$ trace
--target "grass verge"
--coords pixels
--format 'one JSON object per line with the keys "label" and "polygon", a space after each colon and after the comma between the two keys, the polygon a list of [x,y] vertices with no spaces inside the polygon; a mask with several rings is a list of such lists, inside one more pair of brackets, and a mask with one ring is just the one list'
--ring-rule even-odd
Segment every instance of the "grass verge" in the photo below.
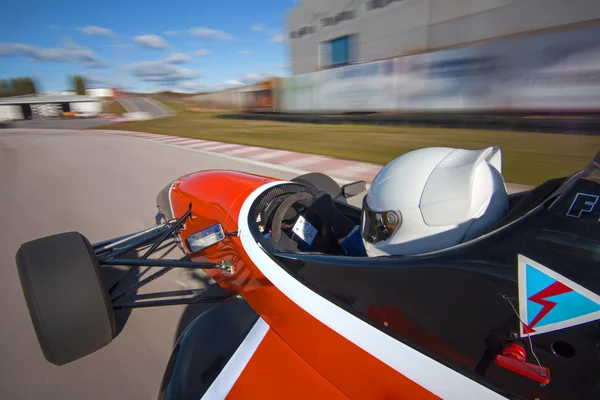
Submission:
{"label": "grass verge", "polygon": [[218,113],[197,113],[188,111],[179,103],[166,103],[179,113],[175,116],[156,120],[132,122],[104,127],[98,129],[128,130],[202,139],[325,155],[339,158],[385,164],[401,154],[419,148],[437,146],[478,149],[494,145],[500,146],[503,152],[503,173],[507,182],[536,185],[550,178],[568,175],[586,166],[600,149],[600,136],[532,133],[528,132],[410,127],[402,127],[355,125],[315,125],[300,123],[287,123],[264,121],[227,120],[218,118]]}

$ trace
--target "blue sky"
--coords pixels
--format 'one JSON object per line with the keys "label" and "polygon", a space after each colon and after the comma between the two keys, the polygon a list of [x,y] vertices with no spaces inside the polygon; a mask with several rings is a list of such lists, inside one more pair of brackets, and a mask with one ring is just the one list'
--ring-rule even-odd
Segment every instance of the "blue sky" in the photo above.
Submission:
{"label": "blue sky", "polygon": [[68,89],[67,76],[78,74],[88,77],[95,86],[120,86],[129,90],[147,91],[164,90],[191,91],[212,90],[254,80],[264,75],[287,75],[288,55],[285,24],[287,12],[297,4],[297,0],[247,0],[145,1],[132,0],[88,2],[33,0],[25,2],[15,2],[3,9],[0,27],[0,79],[22,76],[32,76],[37,80],[42,91],[54,91]]}

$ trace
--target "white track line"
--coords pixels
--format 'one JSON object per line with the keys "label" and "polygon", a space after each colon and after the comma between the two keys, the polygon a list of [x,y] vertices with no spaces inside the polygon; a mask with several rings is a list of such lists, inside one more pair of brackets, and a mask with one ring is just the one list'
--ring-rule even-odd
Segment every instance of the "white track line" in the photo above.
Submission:
{"label": "white track line", "polygon": [[[274,164],[254,159],[245,158],[236,156],[237,151],[229,153],[216,153],[205,151],[199,146],[204,145],[211,145],[219,142],[205,142],[198,145],[180,146],[174,144],[166,143],[163,141],[131,136],[127,136],[133,132],[127,131],[95,130],[85,130],[91,133],[95,132],[104,134],[108,133],[128,137],[133,140],[143,140],[161,145],[165,145],[196,152],[233,161],[239,162],[292,174],[300,175],[314,172],[280,164]],[[528,190],[534,187],[525,185],[506,183],[509,194],[520,191],[520,189]],[[339,177],[329,171],[328,175],[342,185],[356,181]],[[48,133],[61,132],[65,130],[47,129]],[[247,149],[262,149],[258,147],[250,147]],[[264,149],[266,151],[273,151],[269,149]],[[367,184],[368,189],[371,184]],[[376,164],[371,167],[375,168]]]}
{"label": "white track line", "polygon": [[191,140],[188,138],[174,138],[170,139],[163,139],[164,142],[172,143],[176,143],[188,141]]}
{"label": "white track line", "polygon": [[219,144],[215,145],[206,147],[203,147],[204,150],[209,151],[215,151],[224,150],[230,148],[239,147],[239,145],[231,144]]}
{"label": "white track line", "polygon": [[181,142],[177,142],[178,145],[182,146],[186,146],[192,144],[196,144],[200,142],[196,139],[189,139],[191,140],[186,140]]}
{"label": "white track line", "polygon": [[257,147],[253,147],[243,146],[242,148],[235,150],[226,152],[231,155],[240,155],[251,152],[259,150],[263,150],[262,149]]}
{"label": "white track line", "polygon": [[205,141],[201,141],[201,142],[187,146],[188,147],[199,148],[203,148],[211,147],[215,145],[215,142]]}
{"label": "white track line", "polygon": [[[191,146],[180,146],[162,141],[143,139],[130,136],[128,138],[132,140],[142,140],[156,145],[165,146],[170,146],[176,148],[199,153],[228,160],[246,164],[283,172],[295,175],[301,175],[313,172],[297,168],[290,167],[279,164],[274,164],[253,159],[239,157],[225,153],[216,153],[208,151],[193,145]],[[333,176],[332,176],[332,178],[343,185],[354,181]],[[87,130],[87,132],[106,133],[115,133],[115,131],[93,130]],[[122,134],[128,133],[128,131],[116,131]],[[65,132],[61,130],[60,132]]]}
{"label": "white track line", "polygon": [[315,164],[319,162],[327,160],[327,158],[322,156],[307,156],[302,158],[294,160],[287,162],[284,163],[285,165],[297,167],[303,167],[311,164]]}
{"label": "white track line", "polygon": [[335,169],[330,172],[332,174],[349,175],[367,173],[371,173],[376,174],[382,167],[377,168],[371,165],[361,164],[351,165]]}
{"label": "white track line", "polygon": [[266,160],[283,156],[284,156],[291,153],[289,152],[278,150],[271,150],[265,149],[265,153],[254,156],[252,158],[256,160]]}

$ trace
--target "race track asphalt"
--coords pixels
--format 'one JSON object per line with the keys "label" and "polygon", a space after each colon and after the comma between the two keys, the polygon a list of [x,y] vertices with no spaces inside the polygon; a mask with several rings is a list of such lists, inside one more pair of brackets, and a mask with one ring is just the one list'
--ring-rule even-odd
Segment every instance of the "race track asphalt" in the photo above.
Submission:
{"label": "race track asphalt", "polygon": [[153,118],[157,118],[165,116],[170,114],[171,112],[167,107],[159,103],[152,99],[147,98],[135,97],[129,97],[127,98],[123,98],[117,99],[123,106],[128,112],[146,112],[150,114]]}
{"label": "race track asphalt", "polygon": [[[46,362],[37,343],[19,282],[14,257],[21,243],[50,234],[73,230],[81,232],[94,242],[152,226],[155,213],[155,199],[158,192],[167,184],[181,175],[198,170],[214,168],[234,169],[291,179],[291,174],[267,168],[134,138],[83,131],[5,129],[0,131],[0,399],[156,399],[162,375],[175,340],[188,323],[206,307],[194,306],[190,307],[180,306],[143,309],[117,313],[117,325],[121,332],[110,345],[91,355],[68,365],[57,367]],[[182,290],[186,287],[215,293],[219,291],[201,274],[192,275],[171,271],[147,290]],[[107,279],[112,280],[119,271],[108,271]]]}
{"label": "race track asphalt", "polygon": [[9,128],[28,129],[86,129],[108,125],[110,121],[105,118],[93,118],[71,119],[59,119],[55,120],[51,119],[43,119],[38,119],[13,121],[9,123]]}

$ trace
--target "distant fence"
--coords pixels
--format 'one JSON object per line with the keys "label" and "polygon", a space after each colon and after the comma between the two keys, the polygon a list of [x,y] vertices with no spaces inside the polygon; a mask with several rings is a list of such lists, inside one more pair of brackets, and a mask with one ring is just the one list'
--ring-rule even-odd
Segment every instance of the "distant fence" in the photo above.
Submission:
{"label": "distant fence", "polygon": [[193,100],[206,107],[254,111],[272,111],[286,113],[311,113],[330,114],[354,112],[493,112],[517,111],[600,112],[600,27],[596,26],[492,42],[381,61],[354,65],[290,77],[273,79],[243,87],[196,96]]}

